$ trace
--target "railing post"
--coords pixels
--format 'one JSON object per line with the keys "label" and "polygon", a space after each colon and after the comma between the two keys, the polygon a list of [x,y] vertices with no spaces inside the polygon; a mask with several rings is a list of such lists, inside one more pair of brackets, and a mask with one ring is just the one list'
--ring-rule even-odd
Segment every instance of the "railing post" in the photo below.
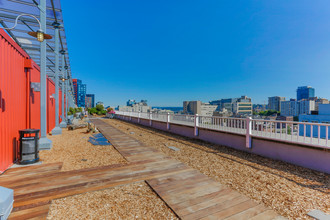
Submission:
{"label": "railing post", "polygon": [[194,117],[194,123],[195,121],[194,130],[194,136],[198,136],[198,131],[199,121],[199,117],[197,113]]}
{"label": "railing post", "polygon": [[246,126],[247,124],[246,129],[246,148],[250,148],[252,147],[251,145],[251,141],[252,127],[252,123],[251,119],[252,119],[251,117],[247,117],[246,120]]}
{"label": "railing post", "polygon": [[150,112],[149,117],[150,121],[149,122],[150,126],[152,126],[152,112]]}
{"label": "railing post", "polygon": [[168,111],[167,116],[167,130],[171,129],[170,128],[170,114]]}
{"label": "railing post", "polygon": [[140,117],[141,112],[139,110],[138,115],[138,122],[139,124],[141,120]]}

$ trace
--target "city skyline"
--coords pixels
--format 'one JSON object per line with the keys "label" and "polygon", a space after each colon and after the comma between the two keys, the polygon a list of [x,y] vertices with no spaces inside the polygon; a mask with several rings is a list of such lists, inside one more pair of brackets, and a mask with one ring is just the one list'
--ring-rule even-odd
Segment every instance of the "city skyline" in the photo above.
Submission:
{"label": "city skyline", "polygon": [[[222,98],[246,95],[253,98],[254,103],[267,103],[267,98],[272,96],[295,97],[295,88],[304,85],[310,85],[317,89],[316,96],[330,98],[328,86],[330,67],[330,37],[330,10],[326,2],[293,1],[289,2],[269,1],[241,1],[237,2],[201,1],[176,1],[156,2],[152,1],[128,2],[103,1],[101,7],[97,4],[76,4],[70,1],[63,1],[64,14],[71,58],[71,64],[75,76],[88,83],[89,92],[94,94],[105,103],[112,106],[125,103],[125,101],[133,96],[137,99],[146,99],[155,106],[180,106],[182,100],[198,100],[207,101]],[[87,25],[101,32],[101,36],[105,36],[106,43],[81,47],[92,35],[81,34]],[[86,14],[93,18],[78,22],[76,18]],[[76,7],[75,11],[64,10],[71,7]]]}

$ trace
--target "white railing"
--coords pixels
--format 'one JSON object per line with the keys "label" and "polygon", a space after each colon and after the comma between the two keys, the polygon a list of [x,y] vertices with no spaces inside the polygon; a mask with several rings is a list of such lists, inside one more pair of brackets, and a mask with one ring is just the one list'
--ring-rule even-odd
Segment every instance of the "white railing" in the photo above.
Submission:
{"label": "white railing", "polygon": [[198,135],[198,128],[202,128],[206,129],[226,132],[244,135],[246,136],[246,147],[251,148],[251,137],[256,137],[273,140],[300,144],[327,149],[330,149],[329,144],[329,128],[330,124],[286,121],[264,120],[259,119],[243,118],[220,117],[214,116],[183,115],[181,114],[160,114],[150,113],[128,112],[116,111],[116,117],[127,117],[130,119],[133,117],[140,119],[145,119],[149,120],[151,125],[153,121],[167,122],[167,129],[170,129],[170,124],[176,124],[183,125],[195,128],[195,135]]}

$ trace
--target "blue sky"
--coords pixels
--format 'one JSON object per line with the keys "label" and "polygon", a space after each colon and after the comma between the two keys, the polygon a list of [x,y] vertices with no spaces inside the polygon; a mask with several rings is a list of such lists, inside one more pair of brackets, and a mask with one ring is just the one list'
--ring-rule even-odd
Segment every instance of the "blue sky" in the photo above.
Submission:
{"label": "blue sky", "polygon": [[237,1],[205,0],[133,0],[81,1],[61,0],[68,42],[73,77],[82,79],[87,85],[87,93],[95,93],[96,100],[112,106],[125,104],[128,99],[147,99],[150,106],[182,106],[182,100],[198,100],[207,101],[244,95],[252,97],[254,103],[266,103],[269,96],[284,96],[288,98],[296,96],[295,91],[298,86],[311,85],[316,89],[316,96],[329,98],[330,64],[330,6],[328,0],[299,0],[295,1],[279,0],[241,0]]}

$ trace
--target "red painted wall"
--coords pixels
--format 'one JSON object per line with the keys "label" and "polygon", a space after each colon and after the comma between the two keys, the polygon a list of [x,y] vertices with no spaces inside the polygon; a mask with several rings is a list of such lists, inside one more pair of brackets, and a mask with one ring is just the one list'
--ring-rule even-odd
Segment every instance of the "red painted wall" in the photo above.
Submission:
{"label": "red painted wall", "polygon": [[[32,61],[27,65],[25,61],[30,57],[0,28],[0,174],[13,164],[17,157],[19,146],[19,130],[29,128],[33,128],[40,129],[40,92],[37,92],[30,88],[30,82],[36,82],[40,83],[40,69],[38,65]],[[47,82],[47,93],[48,97],[47,104],[47,132],[50,132],[55,126],[55,99],[50,97],[55,93],[55,85],[48,77]]]}

